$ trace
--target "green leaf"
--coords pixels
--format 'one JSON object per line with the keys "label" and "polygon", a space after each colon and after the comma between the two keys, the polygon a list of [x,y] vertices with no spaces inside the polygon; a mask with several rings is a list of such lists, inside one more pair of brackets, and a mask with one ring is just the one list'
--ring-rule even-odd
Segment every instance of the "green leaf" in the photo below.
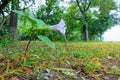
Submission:
{"label": "green leaf", "polygon": [[48,26],[44,23],[45,22],[40,19],[34,18],[36,17],[31,17],[35,22],[36,20],[37,26]]}
{"label": "green leaf", "polygon": [[100,66],[100,62],[95,62],[94,65],[95,69],[96,68]]}
{"label": "green leaf", "polygon": [[40,35],[37,36],[37,37],[44,42],[50,46],[50,47],[55,49],[55,45],[51,42],[53,41],[50,41],[47,37]]}
{"label": "green leaf", "polygon": [[52,68],[50,69],[55,70],[62,71],[63,74],[70,76],[75,76],[77,75],[73,72],[75,71],[71,69],[61,68]]}
{"label": "green leaf", "polygon": [[23,17],[33,24],[33,25],[37,24],[37,21],[33,19],[31,18],[33,17],[31,17],[27,14],[22,11],[15,10],[11,10],[14,12],[19,15]]}
{"label": "green leaf", "polygon": [[13,10],[12,11],[17,14],[22,16],[26,16],[24,12],[23,11]]}
{"label": "green leaf", "polygon": [[83,79],[81,80],[86,80],[85,77],[80,77]]}
{"label": "green leaf", "polygon": [[47,25],[40,19],[38,19],[33,16],[31,16],[27,14],[22,11],[14,10],[12,10],[12,11],[21,16],[22,16],[30,22],[35,26],[49,26]]}
{"label": "green leaf", "polygon": [[29,22],[30,21],[32,25],[36,25],[38,23],[36,21],[29,16],[25,16],[26,20],[27,18]]}

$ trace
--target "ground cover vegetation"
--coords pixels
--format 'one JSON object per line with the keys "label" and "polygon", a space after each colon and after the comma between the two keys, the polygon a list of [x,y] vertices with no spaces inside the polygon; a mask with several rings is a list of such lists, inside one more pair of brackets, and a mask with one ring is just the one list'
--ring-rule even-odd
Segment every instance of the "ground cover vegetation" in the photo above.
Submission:
{"label": "ground cover vegetation", "polygon": [[110,12],[119,9],[114,0],[71,0],[66,3],[61,0],[46,0],[40,3],[38,8],[34,9],[30,8],[35,5],[36,5],[35,0],[0,0],[0,80],[120,80],[120,52],[119,48],[120,42],[101,42],[103,33],[114,25],[119,22],[117,18]]}
{"label": "ground cover vegetation", "polygon": [[48,46],[42,42],[38,41],[33,41],[30,46],[29,49],[26,59],[23,54],[27,43],[26,41],[22,41],[9,45],[6,50],[6,48],[2,48],[1,51],[1,52],[5,54],[0,54],[0,71],[1,79],[4,80],[50,80],[96,80],[119,80],[120,78],[120,52],[119,47],[120,43],[116,43],[108,42],[109,43],[101,42],[70,42],[66,43],[62,42],[57,42],[55,43],[56,47],[56,49],[52,49]]}

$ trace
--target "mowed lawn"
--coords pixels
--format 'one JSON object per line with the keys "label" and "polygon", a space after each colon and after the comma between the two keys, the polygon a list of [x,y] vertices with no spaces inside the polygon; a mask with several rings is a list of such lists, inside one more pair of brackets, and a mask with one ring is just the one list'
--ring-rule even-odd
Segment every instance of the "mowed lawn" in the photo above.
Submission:
{"label": "mowed lawn", "polygon": [[1,79],[10,80],[56,80],[120,80],[120,42],[54,42],[56,47],[56,49],[53,49],[44,43],[39,41],[33,41],[30,45],[29,49],[27,53],[27,57],[24,57],[24,51],[27,44],[27,41],[20,41],[18,42],[13,44],[6,48],[1,49],[0,52],[0,73]]}

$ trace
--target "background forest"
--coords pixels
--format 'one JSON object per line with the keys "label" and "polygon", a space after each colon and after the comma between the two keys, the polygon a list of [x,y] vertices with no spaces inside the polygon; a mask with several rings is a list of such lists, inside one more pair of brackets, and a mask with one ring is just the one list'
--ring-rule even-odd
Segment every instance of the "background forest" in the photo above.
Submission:
{"label": "background forest", "polygon": [[114,16],[116,15],[111,13],[111,12],[117,10],[118,8],[114,0],[105,0],[107,1],[101,0],[72,0],[68,1],[60,0],[55,0],[37,1],[40,2],[36,5],[39,6],[32,9],[31,7],[35,6],[36,4],[34,0],[18,1],[20,0],[3,0],[5,1],[1,1],[0,11],[1,15],[1,22],[0,27],[1,35],[7,32],[10,32],[11,36],[13,36],[14,39],[23,40],[28,40],[30,36],[31,23],[25,19],[24,18],[24,17],[19,16],[13,12],[11,11],[14,10],[18,10],[23,12],[35,18],[43,20],[45,24],[52,25],[53,25],[59,22],[61,20],[59,19],[64,19],[67,27],[66,36],[61,35],[59,32],[55,31],[41,31],[38,33],[45,35],[51,39],[53,41],[65,41],[66,39],[69,41],[77,41],[98,40],[102,40],[102,36],[105,31],[113,26],[117,23],[118,20],[119,19]]}

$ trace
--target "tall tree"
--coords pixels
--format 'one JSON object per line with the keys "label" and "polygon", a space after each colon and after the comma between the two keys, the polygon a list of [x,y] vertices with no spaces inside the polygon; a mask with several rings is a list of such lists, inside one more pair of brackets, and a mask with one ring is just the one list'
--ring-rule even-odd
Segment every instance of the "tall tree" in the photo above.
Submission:
{"label": "tall tree", "polygon": [[[9,28],[11,34],[14,40],[15,38],[17,41],[17,33],[18,35],[17,30],[17,25],[18,15],[15,13],[11,11],[10,15],[10,19]],[[12,10],[17,9],[19,8],[18,4],[19,6],[18,1],[19,0],[10,1],[13,3],[11,3],[12,7],[11,8]]]}
{"label": "tall tree", "polygon": [[78,6],[81,13],[83,17],[85,25],[84,23],[83,28],[83,39],[87,41],[88,39],[89,41],[88,34],[88,27],[87,23],[88,21],[87,16],[87,12],[89,9],[91,5],[91,2],[93,1],[89,0],[76,0]]}
{"label": "tall tree", "polygon": [[[10,20],[9,23],[10,21],[9,25],[9,29],[11,34],[14,39],[17,38],[17,21],[18,17],[17,14],[16,14],[13,12],[12,11],[13,9],[18,10],[24,10],[28,8],[33,5],[34,5],[34,0],[1,0],[0,3],[0,14],[4,15],[3,16],[3,18],[1,22],[0,23],[0,27],[2,27],[8,17],[6,15],[5,17],[5,12],[9,14],[7,15],[10,15]],[[22,6],[21,8],[21,4],[22,2]]]}
{"label": "tall tree", "polygon": [[93,8],[99,8],[100,15],[101,14],[104,18],[104,15],[109,14],[110,10],[114,9],[115,8],[115,4],[114,0],[76,0],[77,6],[78,4],[79,10],[80,12],[83,17],[84,22],[83,27],[83,39],[87,41],[88,39],[89,41],[88,33],[89,35],[88,29],[89,25],[88,24],[89,20],[88,19],[88,11]]}

